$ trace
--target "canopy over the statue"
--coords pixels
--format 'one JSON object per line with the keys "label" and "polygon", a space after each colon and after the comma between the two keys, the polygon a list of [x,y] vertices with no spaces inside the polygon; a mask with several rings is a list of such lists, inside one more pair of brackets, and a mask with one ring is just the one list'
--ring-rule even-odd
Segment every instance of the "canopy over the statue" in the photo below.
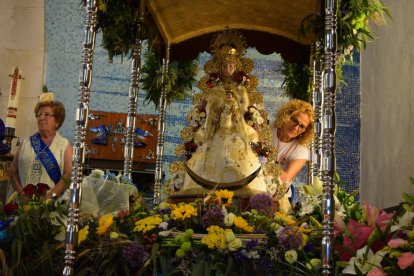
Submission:
{"label": "canopy over the statue", "polygon": [[308,62],[310,45],[313,41],[313,37],[300,35],[301,21],[308,16],[320,13],[321,5],[319,0],[292,1],[280,0],[262,0],[258,1],[244,0],[190,0],[186,1],[180,0],[152,0],[147,2],[149,9],[162,38],[165,43],[169,43],[171,48],[171,58],[176,59],[191,59],[196,57],[199,52],[208,51],[211,39],[215,33],[226,29],[238,29],[242,31],[246,38],[249,46],[254,47],[263,54],[280,53],[285,60],[292,62]]}

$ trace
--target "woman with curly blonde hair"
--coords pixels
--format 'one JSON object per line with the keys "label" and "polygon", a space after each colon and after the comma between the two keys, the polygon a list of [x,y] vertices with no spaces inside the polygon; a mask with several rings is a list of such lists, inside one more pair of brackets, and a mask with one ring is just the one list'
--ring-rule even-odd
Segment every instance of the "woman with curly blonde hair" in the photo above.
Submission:
{"label": "woman with curly blonde hair", "polygon": [[[312,105],[302,100],[295,99],[284,104],[278,112],[276,118],[272,131],[273,136],[272,140],[272,144],[276,147],[278,154],[277,160],[282,168],[281,178],[282,182],[290,185],[290,183],[297,175],[309,159],[309,151],[308,146],[312,141],[314,134],[314,128],[315,114]],[[290,198],[290,188],[287,195]]]}

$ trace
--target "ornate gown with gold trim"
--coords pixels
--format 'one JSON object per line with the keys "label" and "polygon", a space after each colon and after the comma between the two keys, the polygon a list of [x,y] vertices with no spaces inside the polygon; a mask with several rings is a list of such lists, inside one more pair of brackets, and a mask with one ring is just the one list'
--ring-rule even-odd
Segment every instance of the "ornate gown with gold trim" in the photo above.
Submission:
{"label": "ornate gown with gold trim", "polygon": [[[267,115],[263,107],[263,97],[255,90],[258,84],[257,78],[248,75],[253,67],[253,62],[249,59],[242,57],[245,51],[245,46],[239,35],[227,33],[216,39],[212,46],[213,59],[207,62],[204,68],[207,75],[200,79],[199,86],[202,92],[193,97],[194,108],[188,115],[189,127],[182,129],[182,137],[183,143],[176,148],[176,155],[180,161],[172,163],[170,167],[171,178],[165,183],[165,189],[170,197],[200,197],[215,189],[232,189],[237,196],[246,197],[259,193],[267,193],[274,195],[277,191],[280,168],[275,162],[277,153],[271,145],[271,131],[267,123]],[[238,68],[231,77],[225,77],[220,73],[222,61],[237,62]]]}

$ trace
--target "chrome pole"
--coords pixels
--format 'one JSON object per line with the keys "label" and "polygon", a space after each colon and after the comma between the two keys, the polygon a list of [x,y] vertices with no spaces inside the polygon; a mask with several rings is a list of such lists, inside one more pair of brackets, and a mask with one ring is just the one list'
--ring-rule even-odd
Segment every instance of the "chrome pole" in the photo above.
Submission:
{"label": "chrome pole", "polygon": [[168,72],[169,66],[170,52],[170,45],[171,44],[167,43],[166,48],[165,58],[163,60],[162,83],[162,88],[160,102],[159,101],[160,117],[158,126],[157,149],[157,155],[155,173],[154,196],[154,204],[156,205],[161,202],[161,183],[163,175],[163,171],[162,168],[163,164],[164,146],[165,133],[166,115],[167,99],[166,90],[166,80]]}
{"label": "chrome pole", "polygon": [[65,240],[66,240],[65,260],[65,264],[62,275],[73,275],[73,267],[75,263],[75,249],[77,244],[79,211],[81,200],[81,185],[83,177],[83,165],[85,157],[85,150],[86,132],[88,121],[90,90],[92,79],[92,66],[96,35],[96,15],[97,9],[96,4],[96,0],[86,0],[86,18],[84,22],[84,37],[82,57],[82,64],[80,80],[80,89],[78,95],[78,102],[76,111],[75,134],[75,138],[73,148],[73,168],[71,177],[70,194],[68,201],[68,215]]}
{"label": "chrome pole", "polygon": [[317,40],[314,44],[314,58],[312,62],[313,72],[313,100],[312,102],[315,113],[314,134],[314,139],[312,143],[312,151],[311,153],[313,166],[311,172],[311,179],[310,181],[313,185],[313,178],[316,176],[321,179],[321,175],[322,141],[322,109],[323,105],[322,88],[322,44],[321,40]]}
{"label": "chrome pole", "polygon": [[137,110],[137,104],[139,87],[139,83],[141,64],[142,37],[143,33],[144,9],[144,1],[141,1],[139,11],[138,10],[139,15],[136,34],[136,38],[132,50],[131,78],[131,83],[129,91],[128,108],[127,120],[126,125],[126,141],[124,149],[124,170],[123,174],[129,177],[132,181],[132,175],[131,175],[134,151],[134,134],[136,122]]}
{"label": "chrome pole", "polygon": [[337,25],[337,20],[336,16],[337,8],[337,0],[325,0],[325,27],[324,48],[323,71],[323,106],[322,151],[322,170],[323,192],[322,208],[323,212],[322,233],[322,275],[331,275],[334,266],[333,257],[333,236],[334,204],[333,192],[334,186],[334,176],[336,168],[335,149],[335,135],[336,127],[335,104],[335,97],[337,80],[336,77],[336,65],[337,35],[336,31]]}

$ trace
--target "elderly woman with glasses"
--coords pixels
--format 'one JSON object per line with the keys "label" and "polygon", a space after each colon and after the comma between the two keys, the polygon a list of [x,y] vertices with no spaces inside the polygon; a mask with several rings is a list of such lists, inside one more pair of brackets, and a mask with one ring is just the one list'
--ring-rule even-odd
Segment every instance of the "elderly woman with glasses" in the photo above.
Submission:
{"label": "elderly woman with glasses", "polygon": [[309,151],[308,146],[312,141],[314,133],[314,126],[315,114],[312,105],[305,101],[294,99],[283,105],[276,115],[276,119],[272,131],[272,145],[276,148],[278,153],[277,158],[277,162],[281,165],[282,171],[281,176],[280,176],[283,183],[287,184],[287,197],[291,197],[290,184],[301,170],[309,159]]}
{"label": "elderly woman with glasses", "polygon": [[23,200],[27,200],[27,196],[24,187],[29,184],[36,185],[40,183],[47,184],[50,188],[44,197],[47,199],[56,198],[62,195],[66,189],[66,183],[70,178],[72,167],[72,148],[68,140],[60,135],[57,131],[63,124],[65,117],[65,109],[62,103],[53,100],[53,94],[49,92],[41,95],[49,94],[48,97],[41,97],[34,110],[37,121],[38,132],[33,135],[29,138],[23,140],[15,156],[11,166],[11,176],[13,188],[21,196]]}

